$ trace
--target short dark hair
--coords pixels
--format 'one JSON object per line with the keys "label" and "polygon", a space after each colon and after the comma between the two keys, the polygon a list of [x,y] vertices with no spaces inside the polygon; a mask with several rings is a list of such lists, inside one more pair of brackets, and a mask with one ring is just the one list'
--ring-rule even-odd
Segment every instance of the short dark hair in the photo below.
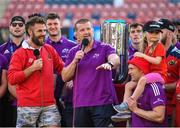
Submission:
{"label": "short dark hair", "polygon": [[59,19],[60,21],[60,16],[56,13],[50,12],[52,13],[48,13],[46,17],[46,20],[51,19]]}
{"label": "short dark hair", "polygon": [[136,22],[131,24],[130,24],[129,28],[131,29],[132,27],[135,28],[139,26],[141,26],[143,29],[144,25],[143,24]]}
{"label": "short dark hair", "polygon": [[44,17],[43,14],[39,13],[33,13],[28,16],[29,19],[35,16]]}
{"label": "short dark hair", "polygon": [[31,17],[27,22],[25,26],[26,32],[28,35],[29,37],[29,35],[28,31],[30,27],[34,26],[36,24],[46,24],[46,23],[43,17],[35,16],[33,17]]}
{"label": "short dark hair", "polygon": [[77,31],[78,27],[77,29],[77,24],[88,23],[86,22],[91,22],[89,19],[83,18],[81,19],[80,19],[77,21],[76,22],[74,28],[75,31]]}

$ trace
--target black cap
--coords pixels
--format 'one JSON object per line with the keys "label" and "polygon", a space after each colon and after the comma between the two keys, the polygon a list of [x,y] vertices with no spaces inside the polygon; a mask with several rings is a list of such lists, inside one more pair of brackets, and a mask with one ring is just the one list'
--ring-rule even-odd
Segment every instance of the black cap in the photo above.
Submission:
{"label": "black cap", "polygon": [[15,21],[19,21],[23,22],[24,25],[25,23],[25,19],[21,16],[15,16],[13,17],[12,18],[10,24],[11,24]]}
{"label": "black cap", "polygon": [[160,24],[156,21],[149,21],[145,23],[143,29],[144,33],[146,30],[147,32],[158,31],[162,32]]}
{"label": "black cap", "polygon": [[162,29],[167,29],[173,32],[175,31],[175,26],[174,25],[170,20],[166,19],[160,19],[159,21],[159,25],[160,24]]}

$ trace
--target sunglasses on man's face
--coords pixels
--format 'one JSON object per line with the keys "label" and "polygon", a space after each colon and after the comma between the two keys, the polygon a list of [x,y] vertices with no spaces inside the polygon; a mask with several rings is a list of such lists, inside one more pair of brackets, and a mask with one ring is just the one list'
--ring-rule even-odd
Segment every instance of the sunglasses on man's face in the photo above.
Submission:
{"label": "sunglasses on man's face", "polygon": [[18,24],[19,27],[23,27],[24,24],[22,23],[14,23],[10,24],[14,27],[16,27]]}

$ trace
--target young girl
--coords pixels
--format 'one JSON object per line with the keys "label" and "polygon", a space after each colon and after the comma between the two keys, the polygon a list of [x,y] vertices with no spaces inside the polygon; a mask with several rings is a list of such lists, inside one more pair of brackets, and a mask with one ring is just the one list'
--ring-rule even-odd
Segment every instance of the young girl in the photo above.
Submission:
{"label": "young girl", "polygon": [[[132,81],[128,82],[125,87],[125,92],[123,101],[124,102],[119,105],[117,105],[113,106],[116,111],[120,113],[129,113],[128,106],[127,102],[129,97],[133,98],[134,100],[138,100],[144,90],[145,86],[147,83],[151,83],[158,82],[165,83],[167,70],[167,67],[165,59],[165,50],[164,46],[160,43],[159,43],[161,35],[161,31],[162,32],[159,24],[155,21],[150,21],[145,24],[143,29],[144,29],[146,40],[143,44],[143,50],[141,50],[145,53],[137,52],[134,55],[134,56],[143,58],[149,62],[150,64],[150,69],[151,73],[146,74],[145,76],[140,78],[140,80],[136,83]],[[132,91],[135,87],[134,93],[132,94]]]}

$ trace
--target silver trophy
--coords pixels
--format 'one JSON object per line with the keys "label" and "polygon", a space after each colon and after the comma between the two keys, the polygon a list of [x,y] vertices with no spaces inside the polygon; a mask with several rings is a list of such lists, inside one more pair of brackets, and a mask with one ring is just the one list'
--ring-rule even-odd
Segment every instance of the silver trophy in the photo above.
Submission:
{"label": "silver trophy", "polygon": [[127,76],[128,68],[127,59],[128,61],[128,38],[129,40],[128,33],[128,26],[124,20],[105,20],[101,26],[101,41],[109,44],[116,49],[116,51],[120,58],[120,64],[119,68],[115,71],[113,71],[113,79],[114,83],[123,83],[125,80]]}

